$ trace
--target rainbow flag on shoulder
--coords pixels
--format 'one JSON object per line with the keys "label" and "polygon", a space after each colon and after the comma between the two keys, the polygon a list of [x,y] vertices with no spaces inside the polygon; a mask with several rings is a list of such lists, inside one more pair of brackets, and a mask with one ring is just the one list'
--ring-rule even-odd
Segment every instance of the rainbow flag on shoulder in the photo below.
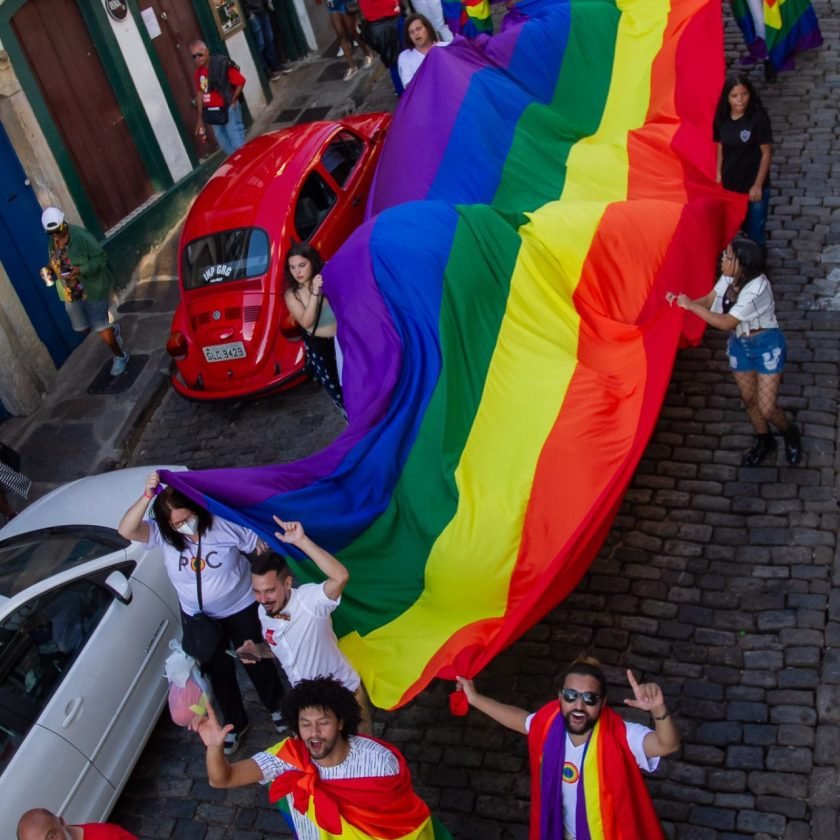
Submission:
{"label": "rainbow flag on shoulder", "polygon": [[[407,703],[435,677],[472,676],[571,592],[600,548],[657,420],[678,346],[701,335],[702,322],[664,304],[667,290],[699,296],[712,288],[718,255],[744,217],[744,199],[716,186],[711,125],[724,74],[720,0],[522,0],[517,9],[526,20],[476,44],[462,39],[429,54],[397,109],[371,194],[368,221],[353,234],[323,273],[345,357],[344,390],[350,425],[329,448],[294,464],[170,474],[166,479],[221,516],[247,524],[272,541],[272,514],[303,521],[307,533],[346,563],[352,577],[333,621],[343,649],[360,673],[376,706],[391,708]],[[297,562],[298,578],[318,579],[310,563]]]}

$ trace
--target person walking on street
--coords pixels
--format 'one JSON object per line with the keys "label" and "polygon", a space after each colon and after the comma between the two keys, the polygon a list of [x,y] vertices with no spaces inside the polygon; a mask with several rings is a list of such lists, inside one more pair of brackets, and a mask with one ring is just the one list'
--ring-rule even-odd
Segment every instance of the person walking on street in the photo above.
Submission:
{"label": "person walking on street", "polygon": [[[160,548],[165,568],[179,600],[183,629],[183,648],[187,654],[197,659],[208,679],[228,726],[225,747],[227,755],[236,752],[249,723],[236,675],[234,650],[248,639],[259,643],[261,635],[257,604],[252,594],[249,564],[245,554],[267,550],[267,546],[249,529],[215,516],[171,486],[159,493],[159,476],[154,472],[147,477],[143,494],[125,513],[117,528],[122,537]],[[259,662],[246,671],[279,734],[287,730],[279,710],[283,688],[274,662]],[[207,623],[211,632],[209,640],[201,638],[207,631]],[[151,519],[144,518],[151,501]]]}
{"label": "person walking on street", "polygon": [[349,579],[349,572],[335,557],[309,539],[300,522],[288,522],[273,517],[283,531],[274,533],[278,540],[296,547],[312,560],[327,579],[323,582],[293,587],[293,578],[284,558],[270,550],[254,558],[251,564],[251,577],[254,596],[260,605],[259,616],[265,641],[258,645],[248,640],[236,651],[245,665],[261,659],[276,657],[293,686],[303,680],[323,676],[332,676],[353,693],[362,711],[360,731],[364,734],[372,734],[372,717],[369,699],[359,676],[339,648],[330,615],[341,603],[341,595]]}
{"label": "person walking on street", "polygon": [[531,771],[531,838],[574,840],[595,835],[589,829],[598,824],[605,840],[662,840],[664,836],[639,769],[654,772],[661,757],[677,751],[681,738],[658,685],[651,683],[638,684],[631,670],[626,673],[635,698],[625,700],[625,705],[651,713],[654,729],[622,720],[607,704],[607,680],[597,660],[587,658],[573,662],[564,675],[558,697],[535,713],[491,699],[477,692],[473,680],[457,677],[457,686],[472,706],[508,728],[528,736]]}
{"label": "person walking on street", "polygon": [[95,330],[108,346],[114,356],[111,368],[111,376],[119,376],[125,371],[129,358],[122,341],[119,324],[110,322],[109,307],[113,279],[108,267],[107,256],[94,237],[82,227],[68,224],[62,211],[55,207],[49,207],[42,213],[42,226],[49,237],[48,250],[48,265],[42,269],[41,276],[48,285],[53,285],[64,305],[74,331],[85,333]]}
{"label": "person walking on street", "polygon": [[225,55],[210,55],[207,45],[203,41],[197,40],[190,43],[190,52],[196,67],[195,72],[197,118],[195,133],[202,139],[206,139],[206,125],[211,125],[217,142],[228,156],[245,144],[245,131],[239,101],[246,81],[238,66]]}
{"label": "person walking on street", "polygon": [[266,72],[271,80],[279,79],[285,72],[290,72],[278,61],[272,19],[273,10],[270,5],[270,0],[243,0],[243,9],[247,18],[254,40],[262,58]]}
{"label": "person walking on street", "polygon": [[351,691],[330,677],[300,681],[284,698],[283,712],[295,735],[247,760],[229,763],[222,748],[227,727],[221,727],[211,707],[191,724],[205,745],[209,784],[215,788],[236,788],[258,783],[269,784],[269,799],[275,803],[285,798],[295,834],[301,840],[330,840],[334,838],[411,838],[415,840],[449,840],[450,834],[431,817],[428,807],[415,793],[406,761],[396,748],[384,741],[357,734],[361,713]]}
{"label": "person walking on street", "polygon": [[742,466],[758,466],[766,457],[775,455],[777,444],[769,424],[782,431],[787,461],[792,465],[800,464],[803,453],[800,430],[777,403],[786,357],[786,341],[775,316],[775,302],[770,282],[764,273],[765,261],[763,249],[751,239],[737,236],[721,255],[721,275],[714,287],[703,297],[693,300],[683,293],[666,292],[666,301],[695,314],[713,328],[731,332],[727,345],[729,363],[755,435],[755,443],[742,457]]}

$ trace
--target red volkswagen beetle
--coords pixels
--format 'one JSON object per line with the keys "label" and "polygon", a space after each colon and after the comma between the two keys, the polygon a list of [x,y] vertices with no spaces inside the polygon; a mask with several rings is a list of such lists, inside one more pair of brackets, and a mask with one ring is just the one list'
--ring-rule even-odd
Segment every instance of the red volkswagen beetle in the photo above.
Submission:
{"label": "red volkswagen beetle", "polygon": [[177,364],[171,383],[180,394],[195,400],[222,400],[260,394],[293,386],[304,379],[304,349],[297,326],[287,311],[283,295],[284,254],[294,242],[309,241],[327,260],[362,221],[366,199],[391,116],[385,113],[348,116],[339,121],[304,124],[253,138],[219,168],[198,196],[186,219],[179,246],[179,274],[181,300],[176,310],[167,349]]}

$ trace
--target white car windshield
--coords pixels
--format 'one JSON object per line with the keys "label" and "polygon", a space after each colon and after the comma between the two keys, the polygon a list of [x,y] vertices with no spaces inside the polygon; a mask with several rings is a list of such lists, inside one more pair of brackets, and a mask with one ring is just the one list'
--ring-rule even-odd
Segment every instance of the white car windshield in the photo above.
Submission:
{"label": "white car windshield", "polygon": [[0,597],[9,598],[27,588],[56,574],[93,559],[99,558],[131,545],[115,531],[107,528],[94,526],[57,526],[12,537],[0,543]]}

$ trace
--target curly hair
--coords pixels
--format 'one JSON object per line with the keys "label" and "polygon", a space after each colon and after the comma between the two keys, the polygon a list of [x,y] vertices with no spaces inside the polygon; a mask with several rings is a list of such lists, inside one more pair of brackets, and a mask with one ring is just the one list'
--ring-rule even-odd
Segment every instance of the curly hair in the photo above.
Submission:
{"label": "curly hair", "polygon": [[361,719],[361,710],[353,693],[333,677],[319,676],[313,679],[303,680],[297,683],[292,690],[285,695],[281,702],[281,709],[283,717],[294,733],[299,736],[299,714],[303,709],[312,708],[333,712],[342,724],[342,734],[347,738],[357,734]]}

